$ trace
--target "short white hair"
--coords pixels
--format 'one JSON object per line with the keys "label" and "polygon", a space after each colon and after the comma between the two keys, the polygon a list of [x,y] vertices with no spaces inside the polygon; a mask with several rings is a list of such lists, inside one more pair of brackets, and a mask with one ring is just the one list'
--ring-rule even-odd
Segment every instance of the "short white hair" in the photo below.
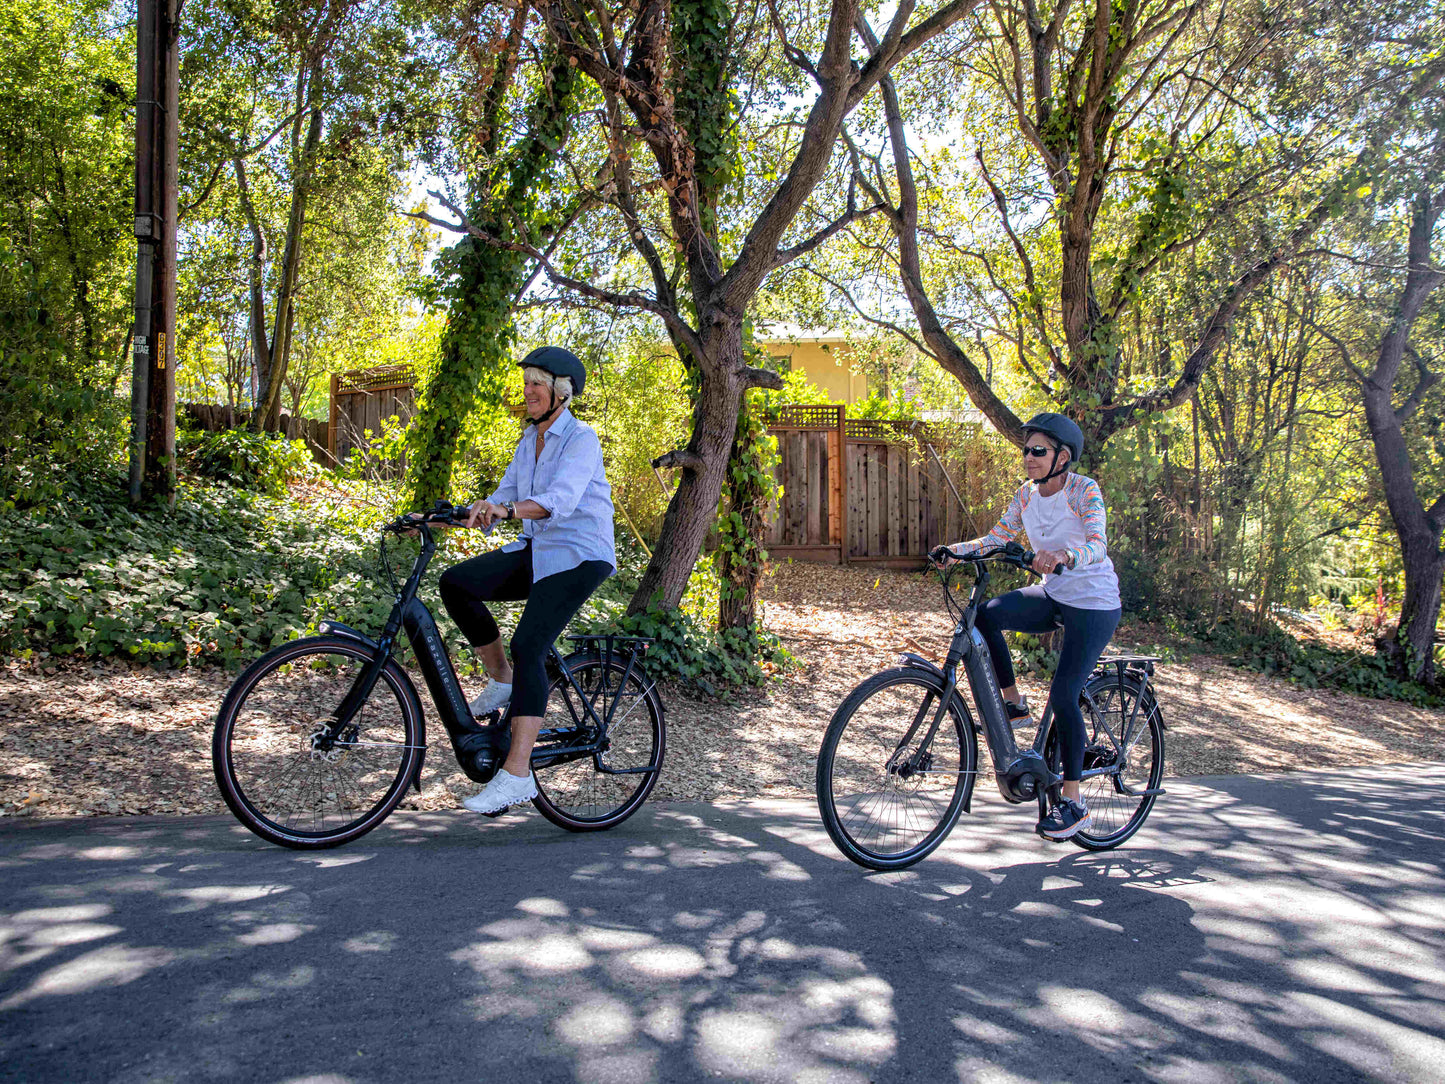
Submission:
{"label": "short white hair", "polygon": [[572,383],[570,377],[562,376],[556,376],[540,368],[533,366],[526,366],[524,370],[524,382],[532,382],[545,384],[552,388],[556,395],[563,400],[569,400],[573,394]]}

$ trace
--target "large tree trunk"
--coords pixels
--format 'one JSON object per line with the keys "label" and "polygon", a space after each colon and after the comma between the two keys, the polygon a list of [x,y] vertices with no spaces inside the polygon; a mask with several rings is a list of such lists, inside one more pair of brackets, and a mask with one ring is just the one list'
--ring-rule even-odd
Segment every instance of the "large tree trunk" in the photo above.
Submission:
{"label": "large tree trunk", "polygon": [[766,513],[775,488],[772,472],[772,458],[767,452],[768,435],[755,405],[748,402],[744,393],[727,470],[728,476],[725,482],[726,504],[722,511],[719,530],[720,542],[716,555],[719,589],[719,628],[748,630],[755,641],[759,622],[758,592],[766,556],[764,537]]}
{"label": "large tree trunk", "polygon": [[657,608],[670,609],[678,606],[687,587],[696,559],[715,520],[735,434],[745,383],[742,364],[743,352],[741,326],[734,324],[721,329],[709,344],[719,351],[717,356],[736,358],[735,365],[701,365],[701,379],[694,412],[691,440],[682,452],[661,457],[661,466],[682,466],[679,483],[668,506],[656,548],[627,610],[631,614]]}
{"label": "large tree trunk", "polygon": [[1428,294],[1445,279],[1445,274],[1430,265],[1431,243],[1435,224],[1445,206],[1445,191],[1418,194],[1412,214],[1406,278],[1393,319],[1382,340],[1374,369],[1362,381],[1365,413],[1382,478],[1386,501],[1400,541],[1405,573],[1405,595],[1397,634],[1380,647],[1399,674],[1430,684],[1435,676],[1432,647],[1439,614],[1445,559],[1440,544],[1445,524],[1445,495],[1438,497],[1427,511],[1417,489],[1402,423],[1418,406],[1424,394],[1439,378],[1419,360],[1417,385],[1398,409],[1393,404],[1394,389],[1406,353],[1413,324]]}

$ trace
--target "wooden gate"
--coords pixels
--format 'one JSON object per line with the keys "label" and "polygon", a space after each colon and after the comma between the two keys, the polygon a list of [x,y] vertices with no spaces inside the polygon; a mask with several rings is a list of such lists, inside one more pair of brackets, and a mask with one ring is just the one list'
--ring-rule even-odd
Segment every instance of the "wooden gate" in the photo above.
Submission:
{"label": "wooden gate", "polygon": [[1010,445],[974,426],[960,434],[939,432],[923,424],[847,419],[843,406],[786,406],[769,431],[778,439],[779,461],[775,472],[783,491],[768,531],[766,547],[774,557],[833,563],[866,563],[916,568],[934,545],[979,536],[992,526],[1013,482],[1004,461],[1017,457]]}
{"label": "wooden gate", "polygon": [[341,463],[354,448],[366,449],[369,444],[365,433],[380,434],[382,420],[395,416],[405,423],[410,419],[415,409],[415,370],[410,364],[396,364],[332,374],[328,434],[328,449],[335,463]]}

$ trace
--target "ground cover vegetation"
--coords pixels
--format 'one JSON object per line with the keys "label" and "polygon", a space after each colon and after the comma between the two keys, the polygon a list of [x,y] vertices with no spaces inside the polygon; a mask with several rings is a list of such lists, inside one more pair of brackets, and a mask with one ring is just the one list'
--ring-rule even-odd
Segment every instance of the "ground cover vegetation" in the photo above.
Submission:
{"label": "ground cover vegetation", "polygon": [[[179,387],[232,409],[233,431],[181,434],[182,488],[174,511],[125,508],[118,479],[128,375],[133,24],[96,0],[0,1],[7,66],[0,95],[0,483],[0,633],[5,653],[119,655],[174,664],[236,663],[332,614],[375,626],[388,603],[376,580],[375,523],[405,505],[487,493],[516,444],[517,354],[542,341],[567,341],[589,365],[589,388],[576,413],[600,432],[617,503],[623,567],[581,622],[656,634],[667,668],[710,689],[761,675],[786,657],[760,614],[761,524],[777,495],[767,411],[822,396],[753,348],[754,326],[770,320],[851,331],[872,396],[849,410],[860,418],[961,418],[973,407],[1010,440],[1031,411],[1058,408],[1081,419],[1091,443],[1083,468],[1104,484],[1127,612],[1171,637],[1302,682],[1425,701],[1435,695],[1445,481],[1441,214],[1445,207],[1445,104],[1437,0],[1329,8],[1176,0],[871,8],[857,3],[452,4],[443,0],[187,4],[183,21]],[[279,411],[324,416],[330,371],[404,361],[421,377],[419,414],[334,471],[273,436]],[[1015,478],[1003,471],[988,491],[1001,502]],[[1024,653],[1046,669],[1047,644]]]}

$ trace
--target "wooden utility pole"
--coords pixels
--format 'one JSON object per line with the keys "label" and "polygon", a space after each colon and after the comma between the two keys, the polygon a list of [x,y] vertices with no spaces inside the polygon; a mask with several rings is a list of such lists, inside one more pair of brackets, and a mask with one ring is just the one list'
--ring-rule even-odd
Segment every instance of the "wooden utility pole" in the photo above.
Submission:
{"label": "wooden utility pole", "polygon": [[175,0],[138,0],[135,216],[137,247],[132,383],[129,494],[132,506],[151,496],[173,503],[175,487],[175,403],[174,356],[178,127],[178,53],[176,47]]}

